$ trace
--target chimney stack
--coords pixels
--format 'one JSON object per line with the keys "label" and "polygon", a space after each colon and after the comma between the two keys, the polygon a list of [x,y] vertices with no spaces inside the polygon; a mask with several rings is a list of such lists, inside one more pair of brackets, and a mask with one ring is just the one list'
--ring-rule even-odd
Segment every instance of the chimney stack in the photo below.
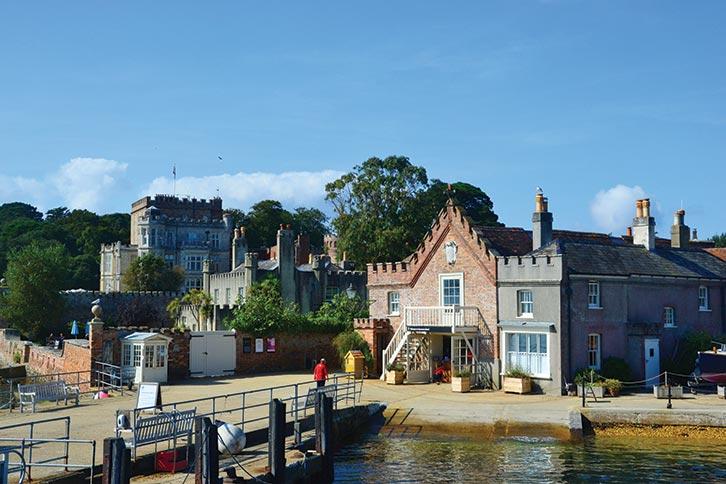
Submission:
{"label": "chimney stack", "polygon": [[650,251],[655,250],[655,222],[654,218],[650,216],[650,199],[642,199],[636,201],[636,216],[633,220],[632,228],[633,238],[633,244],[642,245]]}
{"label": "chimney stack", "polygon": [[684,224],[685,210],[680,210],[674,213],[674,224],[671,228],[671,247],[676,248],[688,248],[689,244],[690,228]]}
{"label": "chimney stack", "polygon": [[538,190],[536,197],[536,211],[534,212],[532,217],[533,227],[532,237],[533,241],[533,250],[536,250],[552,240],[552,228],[553,216],[548,210],[548,199]]}

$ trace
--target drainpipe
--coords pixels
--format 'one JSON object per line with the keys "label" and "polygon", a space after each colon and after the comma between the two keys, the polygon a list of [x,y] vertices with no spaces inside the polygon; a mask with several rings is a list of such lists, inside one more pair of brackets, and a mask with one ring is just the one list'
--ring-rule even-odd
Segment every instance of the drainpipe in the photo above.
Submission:
{"label": "drainpipe", "polygon": [[571,305],[572,291],[569,278],[568,276],[566,284],[565,290],[567,305],[567,341],[568,347],[567,364],[567,368],[568,374],[572,369],[572,355],[573,351],[572,346],[573,346],[571,330],[572,324],[571,325],[572,315]]}

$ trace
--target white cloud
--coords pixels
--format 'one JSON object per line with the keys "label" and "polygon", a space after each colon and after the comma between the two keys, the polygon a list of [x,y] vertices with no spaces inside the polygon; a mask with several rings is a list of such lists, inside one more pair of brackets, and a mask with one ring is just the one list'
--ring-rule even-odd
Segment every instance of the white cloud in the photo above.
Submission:
{"label": "white cloud", "polygon": [[631,187],[623,185],[618,185],[607,190],[603,190],[596,194],[590,205],[590,211],[596,226],[607,232],[617,234],[624,233],[626,227],[630,225],[630,222],[635,215],[635,201],[645,197],[645,191],[639,186],[635,186]]}
{"label": "white cloud", "polygon": [[269,173],[260,172],[228,174],[200,177],[185,177],[177,179],[175,188],[173,179],[166,177],[156,178],[141,192],[141,196],[160,194],[171,194],[175,192],[178,196],[190,196],[198,198],[222,197],[225,208],[237,208],[247,211],[251,205],[265,199],[272,199],[280,202],[288,211],[301,206],[324,208],[325,185],[345,174],[335,170],[324,170],[316,172],[301,171],[297,172]]}
{"label": "white cloud", "polygon": [[43,212],[61,205],[71,209],[85,209],[98,213],[104,213],[101,209],[114,205],[108,201],[112,196],[112,191],[117,188],[126,173],[127,164],[101,158],[74,158],[60,167],[57,171],[48,173],[43,179],[4,176],[0,174],[0,199],[4,202],[21,201],[35,206]]}

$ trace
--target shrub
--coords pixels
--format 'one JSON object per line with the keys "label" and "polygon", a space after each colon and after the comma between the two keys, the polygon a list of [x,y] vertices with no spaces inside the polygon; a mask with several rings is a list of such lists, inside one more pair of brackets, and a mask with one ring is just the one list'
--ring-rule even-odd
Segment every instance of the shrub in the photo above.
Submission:
{"label": "shrub", "polygon": [[604,359],[602,363],[602,374],[605,378],[616,379],[623,381],[630,381],[631,377],[631,371],[626,361],[621,358],[611,356]]}
{"label": "shrub", "polygon": [[338,334],[333,340],[333,344],[337,350],[340,361],[343,362],[345,357],[350,350],[359,350],[364,354],[366,367],[371,368],[373,364],[374,360],[368,344],[358,332],[354,331],[349,331]]}
{"label": "shrub", "polygon": [[405,368],[403,364],[399,363],[390,363],[386,365],[386,370],[389,371],[405,371]]}
{"label": "shrub", "polygon": [[515,367],[508,368],[504,375],[505,377],[518,378],[526,378],[531,377],[531,374],[526,370],[518,366],[513,366]]}
{"label": "shrub", "polygon": [[622,383],[620,380],[611,378],[606,378],[602,383],[602,387],[603,386],[609,390],[611,390],[618,391],[622,389]]}
{"label": "shrub", "polygon": [[459,371],[455,371],[452,373],[453,377],[457,377],[466,378],[471,376],[471,372],[467,370],[461,370]]}
{"label": "shrub", "polygon": [[599,381],[603,379],[594,369],[590,368],[581,368],[575,372],[574,380],[577,386],[581,386],[584,384],[592,384]]}

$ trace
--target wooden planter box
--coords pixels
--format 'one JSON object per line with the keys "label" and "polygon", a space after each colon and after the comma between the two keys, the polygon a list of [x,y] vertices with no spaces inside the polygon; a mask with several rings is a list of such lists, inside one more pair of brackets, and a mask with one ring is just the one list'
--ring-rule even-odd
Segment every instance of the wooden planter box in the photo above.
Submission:
{"label": "wooden planter box", "polygon": [[[653,388],[654,392],[654,396],[659,399],[668,399],[668,387],[664,386],[660,386],[654,385]],[[671,386],[670,389],[671,395],[671,399],[683,399],[683,386]]]}
{"label": "wooden planter box", "polygon": [[408,370],[408,372],[406,380],[408,384],[422,384],[430,382],[430,370]]}
{"label": "wooden planter box", "polygon": [[466,392],[470,392],[470,377],[451,377],[451,388],[453,392],[460,392],[464,393]]}
{"label": "wooden planter box", "polygon": [[503,389],[505,392],[523,394],[531,392],[531,378],[505,377],[504,376]]}
{"label": "wooden planter box", "polygon": [[404,371],[392,371],[386,371],[386,384],[393,384],[398,385],[403,384],[404,376]]}

